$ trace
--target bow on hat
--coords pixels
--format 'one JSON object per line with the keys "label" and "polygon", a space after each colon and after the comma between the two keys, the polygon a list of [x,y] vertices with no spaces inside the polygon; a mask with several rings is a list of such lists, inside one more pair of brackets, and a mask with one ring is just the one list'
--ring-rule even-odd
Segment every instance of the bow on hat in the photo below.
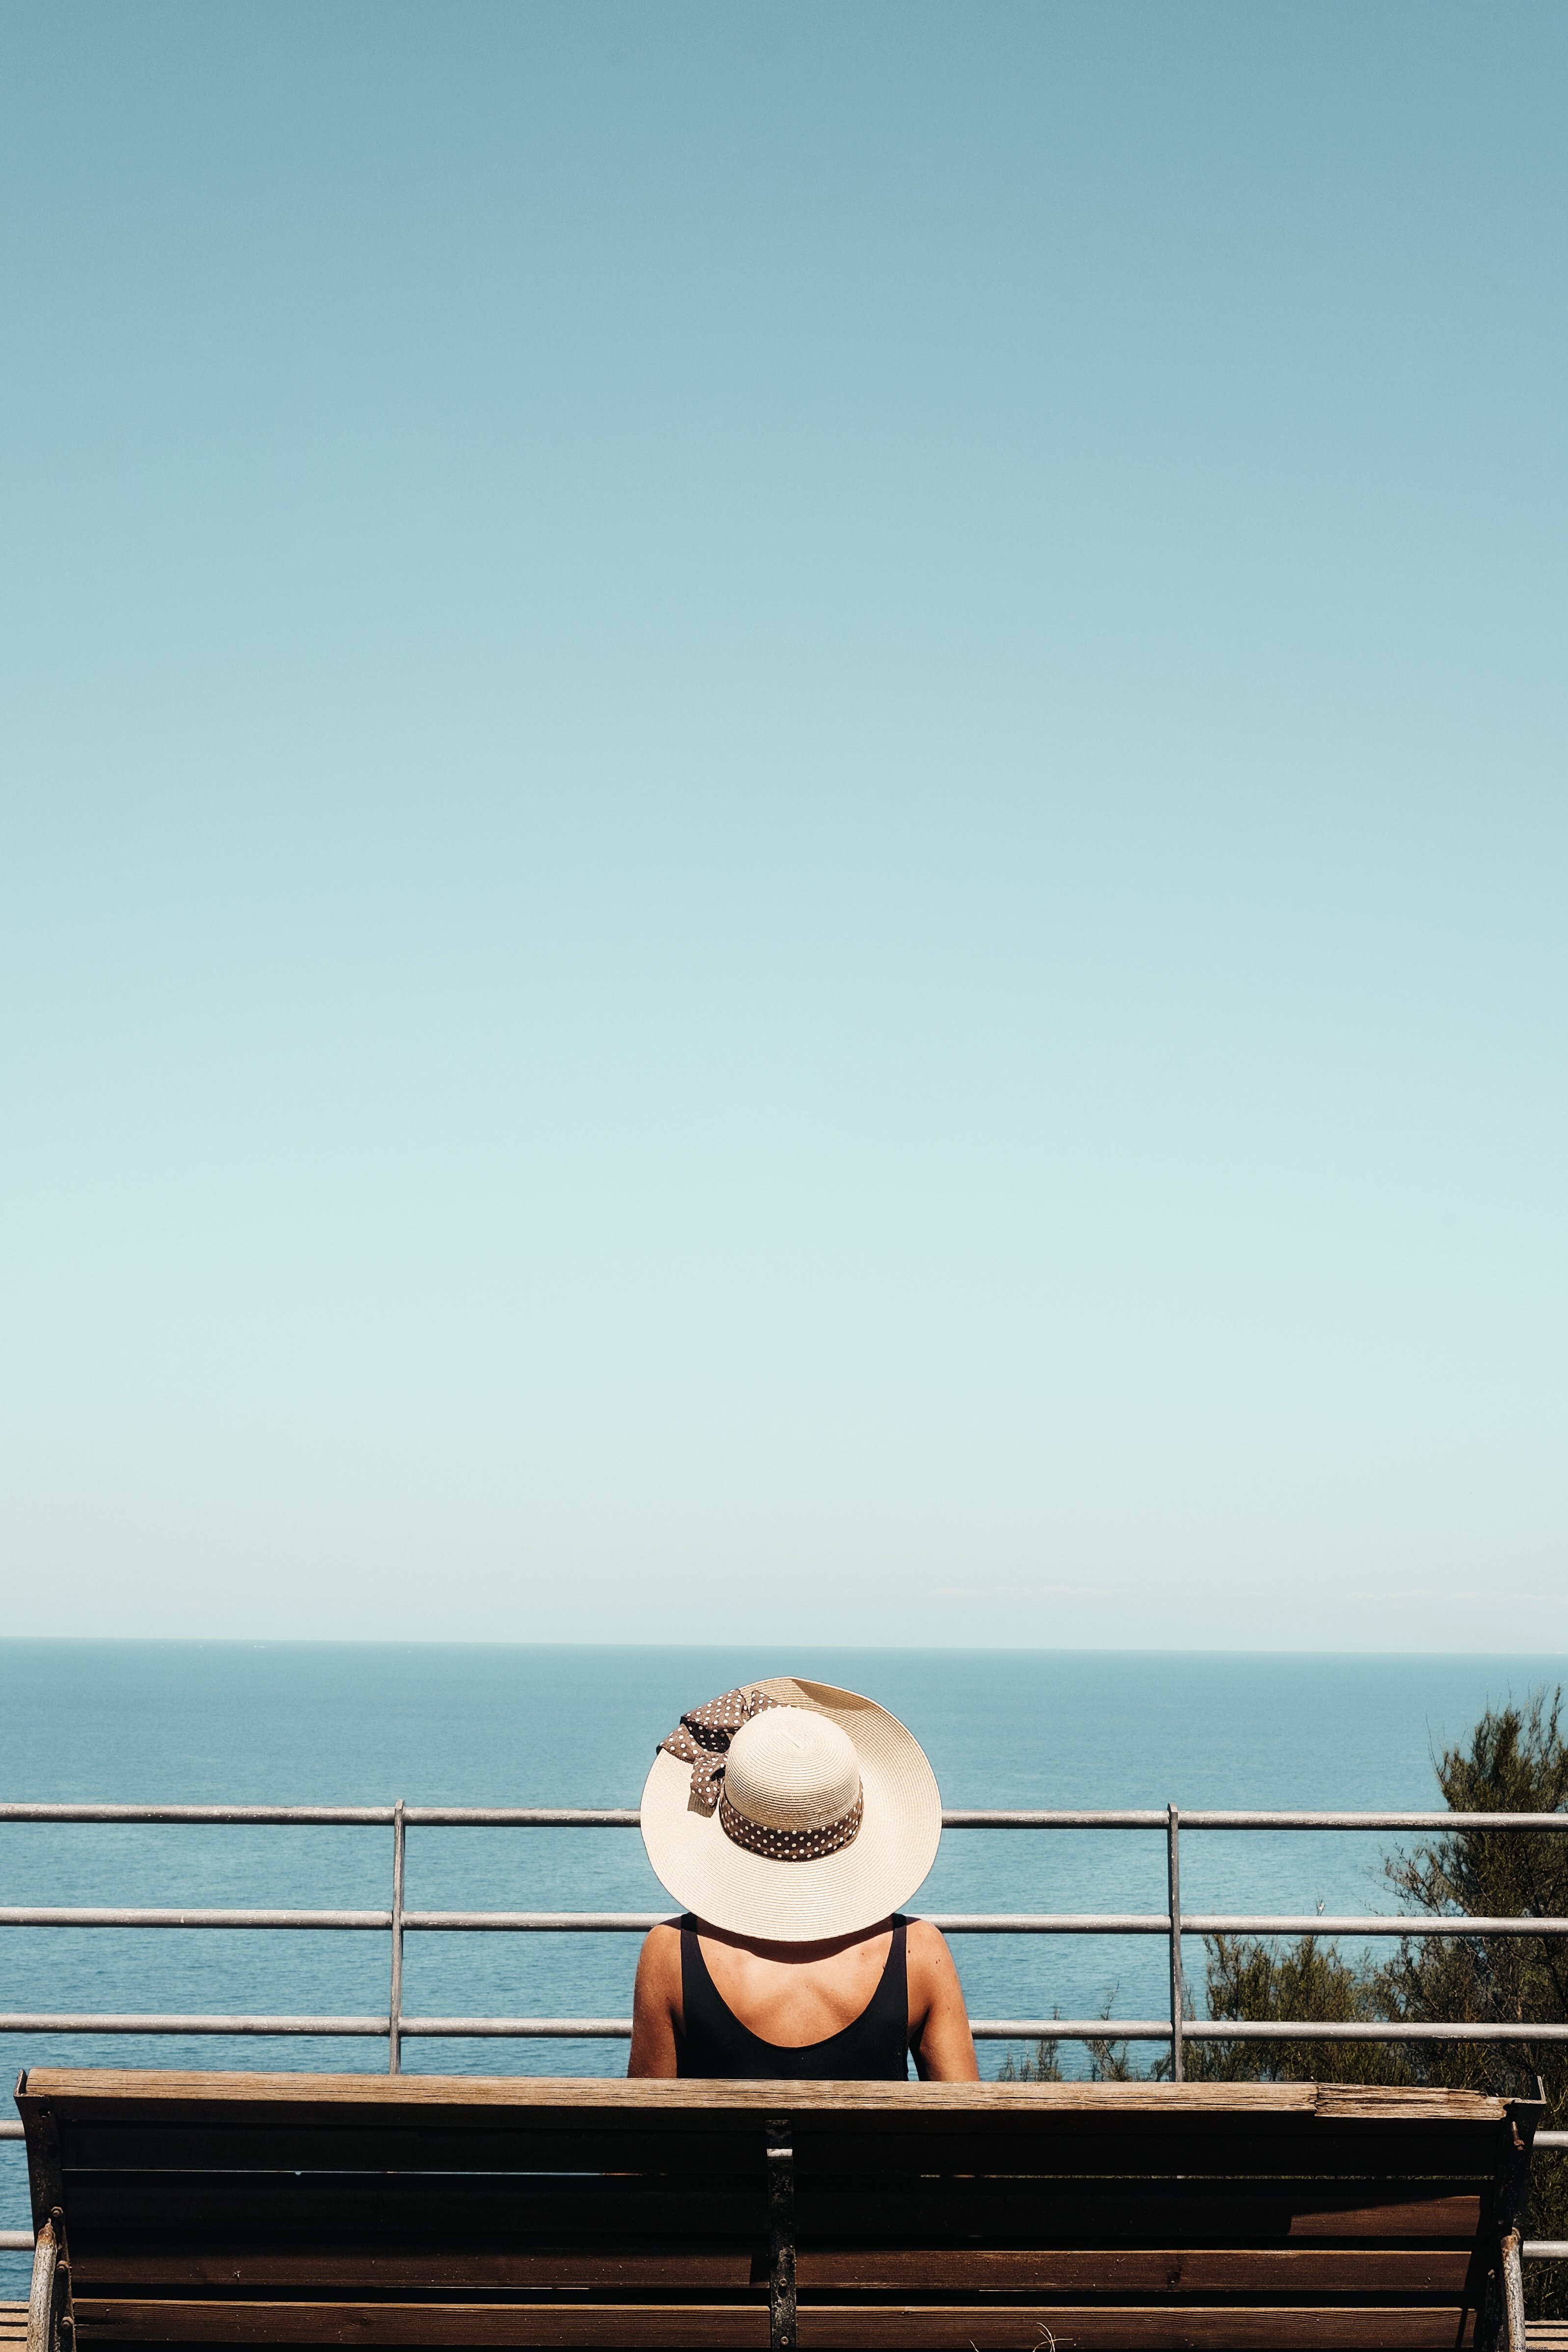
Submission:
{"label": "bow on hat", "polygon": [[737,1730],[761,1712],[784,1704],[759,1688],[743,1687],[731,1690],[683,1715],[675,1731],[659,1744],[660,1749],[692,1766],[688,1810],[710,1817],[718,1807],[725,1768],[722,1759]]}

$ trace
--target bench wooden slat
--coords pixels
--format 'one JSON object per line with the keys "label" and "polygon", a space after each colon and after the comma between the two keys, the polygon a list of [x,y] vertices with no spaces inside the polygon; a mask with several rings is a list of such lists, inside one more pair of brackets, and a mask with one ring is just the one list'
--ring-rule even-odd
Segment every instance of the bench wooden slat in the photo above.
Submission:
{"label": "bench wooden slat", "polygon": [[[1371,2206],[1340,2205],[1301,2200],[1289,2207],[1289,2235],[1293,2240],[1373,2235],[1381,2237],[1456,2237],[1473,2240],[1482,2222],[1482,2194],[1468,2190]],[[1244,2228],[1247,2225],[1246,2200],[1233,2206]]]}
{"label": "bench wooden slat", "polygon": [[[110,2242],[174,2248],[203,2233],[223,2245],[338,2243],[502,2248],[579,2242],[752,2244],[763,2230],[756,2184],[704,2186],[700,2196],[651,2179],[515,2182],[457,2177],[228,2175],[218,2179],[180,2171],[69,2176],[73,2242],[79,2256]],[[914,2181],[893,2195],[874,2182],[819,2198],[808,2181],[797,2185],[797,2235],[803,2243],[932,2244],[984,2237],[996,2243],[1258,2244],[1366,2239],[1474,2240],[1485,2209],[1480,2189],[1394,2180],[1383,2185],[1348,2182],[1336,2192],[1303,2182],[1126,2183],[1118,2196],[1066,2183],[1044,2198],[1032,2181]]]}
{"label": "bench wooden slat", "polygon": [[200,2300],[78,2297],[75,2305],[78,2343],[152,2342],[236,2345],[538,2346],[711,2347],[762,2352],[770,2340],[766,2299],[751,2304],[560,2305]]}
{"label": "bench wooden slat", "polygon": [[28,2070],[26,2095],[57,2112],[144,2109],[163,2117],[250,2105],[280,2118],[307,2118],[324,2107],[372,2108],[389,2120],[404,2110],[412,2117],[446,2108],[448,2121],[487,2128],[495,2110],[553,2112],[568,2120],[596,2110],[616,2116],[638,2110],[665,2114],[673,2125],[707,2108],[765,2116],[784,2105],[801,2115],[816,2111],[836,2116],[883,2111],[903,2115],[1056,2114],[1099,2120],[1111,2115],[1159,2120],[1175,2115],[1289,2115],[1345,2119],[1501,2122],[1505,2102],[1470,2091],[1304,2084],[1094,2084],[629,2081],[624,2078],[200,2073],[143,2069],[37,2069]]}
{"label": "bench wooden slat", "polygon": [[81,2255],[104,2246],[187,2247],[197,2238],[226,2246],[339,2244],[489,2249],[615,2242],[629,2245],[760,2245],[767,2235],[760,2185],[693,2193],[652,2181],[600,2179],[532,2186],[403,2177],[341,2181],[237,2174],[217,2181],[177,2173],[137,2175],[107,2181],[67,2176],[74,2252]]}
{"label": "bench wooden slat", "polygon": [[933,2244],[981,2236],[1001,2244],[1145,2244],[1230,2245],[1408,2239],[1472,2242],[1490,2210],[1490,2186],[1436,2184],[1436,2193],[1397,2178],[1386,2182],[1304,2182],[1124,2180],[1117,2185],[1052,2182],[1045,2193],[1035,2181],[934,2181],[906,2184],[897,2195],[870,2185],[850,2197],[838,2183],[831,2196],[819,2197],[808,2182],[796,2188],[797,2234],[804,2243],[833,2244],[853,2236],[864,2242]]}
{"label": "bench wooden slat", "polygon": [[[1292,2352],[1308,2346],[1330,2352],[1450,2352],[1473,2339],[1458,2305],[1352,2310],[1309,2305],[1261,2314],[1243,2308],[1089,2305],[1007,2306],[953,2305],[897,2307],[802,2306],[798,2323],[802,2352],[1038,2352],[1054,2338],[1059,2352]],[[237,2345],[498,2346],[581,2347],[730,2347],[730,2352],[761,2352],[769,2340],[766,2305],[567,2305],[267,2302],[117,2301],[82,2298],[76,2305],[79,2341],[99,2346],[119,2341]]]}
{"label": "bench wooden slat", "polygon": [[1265,2313],[1223,2306],[1176,2310],[1100,2305],[1004,2311],[984,2307],[832,2313],[802,2311],[800,2335],[801,2352],[1039,2352],[1054,2342],[1058,2352],[1456,2352],[1475,2339],[1461,2308],[1383,2308],[1361,2312],[1308,2307]]}
{"label": "bench wooden slat", "polygon": [[802,2289],[950,2293],[1005,2292],[1015,2294],[1302,2296],[1462,2296],[1470,2273],[1470,2250],[1396,2252],[1384,2249],[1098,2249],[1090,2247],[1042,2250],[899,2250],[892,2252],[799,2253],[796,2272]]}
{"label": "bench wooden slat", "polygon": [[[709,2135],[568,2126],[522,2133],[455,2134],[443,2128],[389,2135],[369,2127],[325,2131],[118,2126],[77,2123],[60,2128],[61,2158],[66,2173],[130,2171],[331,2173],[396,2170],[514,2176],[612,2171],[657,2172],[669,2179],[742,2180],[763,2176],[763,2126],[737,2131],[715,2124]],[[1138,2168],[1151,2176],[1254,2179],[1295,2176],[1488,2178],[1496,2165],[1497,2126],[1387,2125],[1220,2128],[1205,2118],[1200,2125],[1138,2132]],[[824,2132],[792,2118],[797,2168],[805,2178],[842,2182],[942,2175],[1051,2178],[1126,2177],[1132,2143],[1126,2128],[1064,2130],[1053,2119],[1034,2129],[964,2130],[960,2118],[943,2118],[943,2130]]]}
{"label": "bench wooden slat", "polygon": [[[1497,2126],[1373,2121],[1361,2125],[1240,2121],[1231,2129],[1208,2118],[1172,2120],[1160,2128],[1141,2125],[1136,2142],[1141,2172],[1237,2179],[1343,2173],[1353,2177],[1488,2174],[1496,2161]],[[1025,2130],[1005,2119],[987,2130],[965,2129],[960,2118],[943,2118],[941,2129],[870,2129],[834,2132],[795,2118],[795,2147],[798,2165],[819,2178],[956,2172],[1053,2177],[1126,2176],[1133,2139],[1127,2130],[1088,2122],[1068,2129],[1053,2118]]]}
{"label": "bench wooden slat", "polygon": [[[897,2249],[797,2253],[800,2290],[985,2293],[1329,2295],[1461,2295],[1470,2273],[1470,2249],[1295,2248],[1194,2250],[1190,2248]],[[589,2252],[396,2254],[382,2252],[238,2252],[73,2256],[72,2279],[79,2294],[106,2294],[142,2288],[241,2290],[252,2293],[322,2288],[386,2294],[570,2288],[625,2293],[722,2292],[765,2286],[767,2272],[761,2257],[742,2252],[594,2253]]]}
{"label": "bench wooden slat", "polygon": [[443,2125],[388,2131],[376,2124],[283,2127],[65,2121],[60,2126],[61,2159],[66,2172],[132,2170],[279,2173],[406,2170],[521,2175],[620,2169],[695,2178],[726,2172],[763,2177],[764,2126],[761,2120],[740,2130],[711,2122],[706,2132],[650,2129],[635,2116],[623,2126],[584,2127],[580,2120],[519,2131],[457,2132]]}

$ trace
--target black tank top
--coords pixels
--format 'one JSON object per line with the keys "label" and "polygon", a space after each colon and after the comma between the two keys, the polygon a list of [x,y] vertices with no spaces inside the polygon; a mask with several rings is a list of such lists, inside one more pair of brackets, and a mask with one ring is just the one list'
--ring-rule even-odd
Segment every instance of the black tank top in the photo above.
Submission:
{"label": "black tank top", "polygon": [[681,1954],[684,2030],[677,2038],[679,2076],[717,2079],[908,2079],[909,2031],[906,1937],[907,1917],[894,1914],[890,1948],[881,1977],[868,2004],[849,2025],[824,2040],[798,2047],[776,2045],[759,2038],[732,2013],[711,1979],[691,1914],[681,1921]]}

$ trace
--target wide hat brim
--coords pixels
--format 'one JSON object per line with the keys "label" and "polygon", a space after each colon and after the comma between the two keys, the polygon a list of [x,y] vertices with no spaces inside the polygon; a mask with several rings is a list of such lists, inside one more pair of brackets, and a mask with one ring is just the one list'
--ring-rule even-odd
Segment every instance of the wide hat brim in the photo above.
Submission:
{"label": "wide hat brim", "polygon": [[718,1816],[690,1808],[691,1766],[660,1749],[642,1791],[640,1829],[656,1875],[684,1909],[719,1928],[754,1939],[792,1943],[827,1940],[870,1927],[901,1908],[924,1882],[936,1854],[942,1822],[936,1778],[917,1739],[898,1719],[873,1701],[831,1685],[777,1676],[748,1685],[780,1702],[826,1717],[847,1733],[858,1752],[865,1802],[861,1827],[850,1845],[809,1862],[782,1862],[752,1853],[728,1837]]}

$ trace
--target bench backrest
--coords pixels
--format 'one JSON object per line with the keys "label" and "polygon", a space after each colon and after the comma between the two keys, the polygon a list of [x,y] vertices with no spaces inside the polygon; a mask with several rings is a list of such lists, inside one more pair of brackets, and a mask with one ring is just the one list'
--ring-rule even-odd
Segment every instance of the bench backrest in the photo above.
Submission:
{"label": "bench backrest", "polygon": [[1313,2086],[633,2083],[591,2080],[203,2074],[34,2070],[17,2095],[27,2132],[36,2227],[55,2221],[64,2265],[53,2305],[83,2347],[112,2341],[824,2347],[1458,2347],[1508,2340],[1499,2245],[1521,2201],[1533,2111],[1475,2095]]}

